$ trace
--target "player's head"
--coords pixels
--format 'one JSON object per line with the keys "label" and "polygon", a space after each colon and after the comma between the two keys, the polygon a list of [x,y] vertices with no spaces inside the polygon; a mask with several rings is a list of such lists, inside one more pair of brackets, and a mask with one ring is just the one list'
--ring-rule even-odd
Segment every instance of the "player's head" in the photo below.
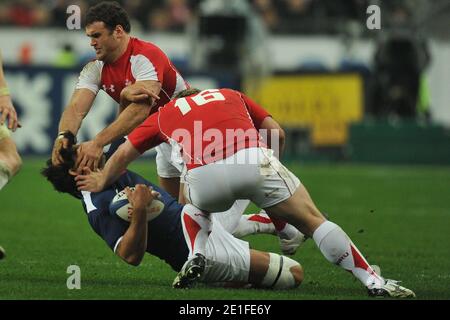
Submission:
{"label": "player's head", "polygon": [[60,149],[60,154],[63,158],[63,162],[57,165],[53,165],[51,159],[48,160],[46,164],[47,166],[41,170],[41,174],[45,177],[51,182],[55,189],[60,192],[67,193],[77,198],[81,198],[81,192],[78,190],[74,179],[76,175],[74,168],[76,163],[77,151],[77,145],[75,145],[75,136],[69,132],[64,135],[69,141],[68,147]]}
{"label": "player's head", "polygon": [[87,36],[91,38],[91,45],[95,50],[97,59],[108,62],[111,53],[121,46],[123,40],[127,37],[131,29],[130,24],[130,20],[125,10],[116,2],[106,2],[106,1],[97,4],[89,9],[86,16],[86,25],[85,29]]}
{"label": "player's head", "polygon": [[200,89],[194,88],[188,88],[178,93],[174,98],[175,99],[177,99],[189,96],[200,93],[201,91]]}

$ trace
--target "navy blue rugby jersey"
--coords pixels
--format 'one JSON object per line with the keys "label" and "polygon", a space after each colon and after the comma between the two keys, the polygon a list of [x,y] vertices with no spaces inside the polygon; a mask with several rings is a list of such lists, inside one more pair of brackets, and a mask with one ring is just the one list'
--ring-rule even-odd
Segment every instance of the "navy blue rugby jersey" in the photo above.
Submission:
{"label": "navy blue rugby jersey", "polygon": [[137,184],[144,184],[152,187],[153,189],[161,194],[161,200],[165,206],[160,215],[148,223],[148,229],[147,252],[158,257],[168,263],[175,271],[179,271],[188,257],[188,248],[183,233],[181,219],[181,213],[183,206],[178,203],[175,199],[162,189],[148,181],[136,173],[127,170],[112,186],[98,193],[82,192],[83,196],[82,203],[90,224],[94,230],[107,244],[113,251],[117,242],[125,233],[129,226],[129,223],[114,215],[109,212],[109,207],[110,203],[116,194],[121,191],[127,186],[131,187]]}

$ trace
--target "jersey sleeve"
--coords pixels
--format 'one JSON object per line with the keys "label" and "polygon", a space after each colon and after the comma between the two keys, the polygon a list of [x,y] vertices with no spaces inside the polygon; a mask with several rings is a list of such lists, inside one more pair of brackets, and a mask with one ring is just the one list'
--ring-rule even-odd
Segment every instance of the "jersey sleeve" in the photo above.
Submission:
{"label": "jersey sleeve", "polygon": [[137,51],[135,55],[132,55],[130,60],[131,64],[131,68],[132,74],[136,81],[151,80],[158,81],[162,84],[164,81],[164,73],[167,68],[169,63],[169,59],[161,49],[153,44],[148,43],[141,46]]}
{"label": "jersey sleeve", "polygon": [[81,89],[83,88],[88,89],[95,94],[97,94],[100,88],[101,79],[101,75],[103,64],[102,62],[95,60],[97,61],[92,61],[85,65],[80,74],[75,89]]}
{"label": "jersey sleeve", "polygon": [[91,225],[99,236],[103,239],[111,250],[115,251],[118,243],[121,239],[127,230],[129,226],[127,222],[123,221],[119,218],[110,214],[102,214],[97,210],[89,213],[89,221]]}
{"label": "jersey sleeve", "polygon": [[137,54],[139,55],[132,56],[130,60],[131,62],[131,70],[132,74],[136,81],[142,81],[147,80],[160,81],[158,75],[156,67],[152,62],[149,57],[151,55]]}
{"label": "jersey sleeve", "polygon": [[114,252],[116,245],[128,229],[129,224],[118,217],[109,213],[109,205],[107,205],[115,194],[114,190],[109,191],[93,194],[86,192],[82,192],[83,196],[83,205],[85,210],[88,215],[88,219],[91,226],[94,230],[107,244]]}
{"label": "jersey sleeve", "polygon": [[165,141],[164,137],[161,135],[158,124],[158,117],[159,113],[157,112],[147,118],[141,125],[136,128],[128,135],[128,139],[133,146],[141,153],[143,153],[148,150],[156,146]]}
{"label": "jersey sleeve", "polygon": [[251,99],[242,93],[240,93],[241,96],[249,113],[250,117],[251,117],[256,128],[256,129],[260,129],[262,123],[265,118],[271,116],[266,110]]}

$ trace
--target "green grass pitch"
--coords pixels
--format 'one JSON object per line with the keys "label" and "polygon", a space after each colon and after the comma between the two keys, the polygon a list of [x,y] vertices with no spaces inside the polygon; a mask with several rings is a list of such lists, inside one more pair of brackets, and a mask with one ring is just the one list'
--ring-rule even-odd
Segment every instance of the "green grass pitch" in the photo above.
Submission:
{"label": "green grass pitch", "polygon": [[[69,196],[56,193],[38,173],[44,163],[43,159],[25,158],[22,172],[0,193],[0,245],[6,249],[6,258],[0,261],[0,299],[258,299],[368,299],[365,289],[351,275],[326,261],[310,239],[294,256],[305,268],[305,280],[298,289],[285,291],[258,290],[248,289],[243,290],[200,287],[178,291],[170,288],[175,272],[157,258],[147,255],[139,267],[128,266],[112,253],[106,245],[91,229],[79,202]],[[403,285],[414,290],[418,299],[450,299],[450,171],[448,167],[369,166],[355,165],[309,165],[289,164],[289,168],[301,178],[318,207],[343,228],[371,263],[379,265],[384,276],[403,281]],[[270,236],[260,235],[247,237],[253,248],[279,253],[278,240]],[[68,290],[66,286],[68,265],[78,265],[81,269],[81,290]],[[147,160],[135,163],[131,168],[153,181],[156,181],[154,161]]]}

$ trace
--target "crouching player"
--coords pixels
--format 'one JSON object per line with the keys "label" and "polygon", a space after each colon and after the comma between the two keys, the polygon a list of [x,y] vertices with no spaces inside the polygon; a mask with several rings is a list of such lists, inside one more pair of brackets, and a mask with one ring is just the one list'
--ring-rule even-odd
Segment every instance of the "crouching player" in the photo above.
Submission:
{"label": "crouching player", "polygon": [[[53,185],[57,191],[67,193],[81,200],[89,222],[94,230],[107,244],[110,248],[126,262],[138,266],[146,252],[156,256],[168,263],[178,273],[188,259],[189,253],[188,242],[183,226],[184,212],[190,215],[203,214],[190,204],[182,206],[166,192],[137,174],[126,170],[114,184],[100,192],[94,193],[78,190],[74,179],[76,175],[75,168],[77,153],[77,145],[60,151],[61,155],[64,160],[61,164],[55,165],[49,160],[42,173]],[[250,249],[248,243],[232,236],[214,216],[216,220],[207,241],[205,269],[200,280],[203,283],[228,286],[247,286],[280,289],[297,288],[303,279],[303,269],[299,263],[287,257],[276,254]],[[120,190],[125,190],[132,208],[130,224],[110,212],[110,203]],[[146,208],[153,201],[156,194],[159,194],[158,198],[164,205],[161,211],[154,213],[148,222]],[[240,218],[241,212],[227,216]],[[74,143],[73,134],[69,140]],[[136,186],[134,191],[128,188]]]}

